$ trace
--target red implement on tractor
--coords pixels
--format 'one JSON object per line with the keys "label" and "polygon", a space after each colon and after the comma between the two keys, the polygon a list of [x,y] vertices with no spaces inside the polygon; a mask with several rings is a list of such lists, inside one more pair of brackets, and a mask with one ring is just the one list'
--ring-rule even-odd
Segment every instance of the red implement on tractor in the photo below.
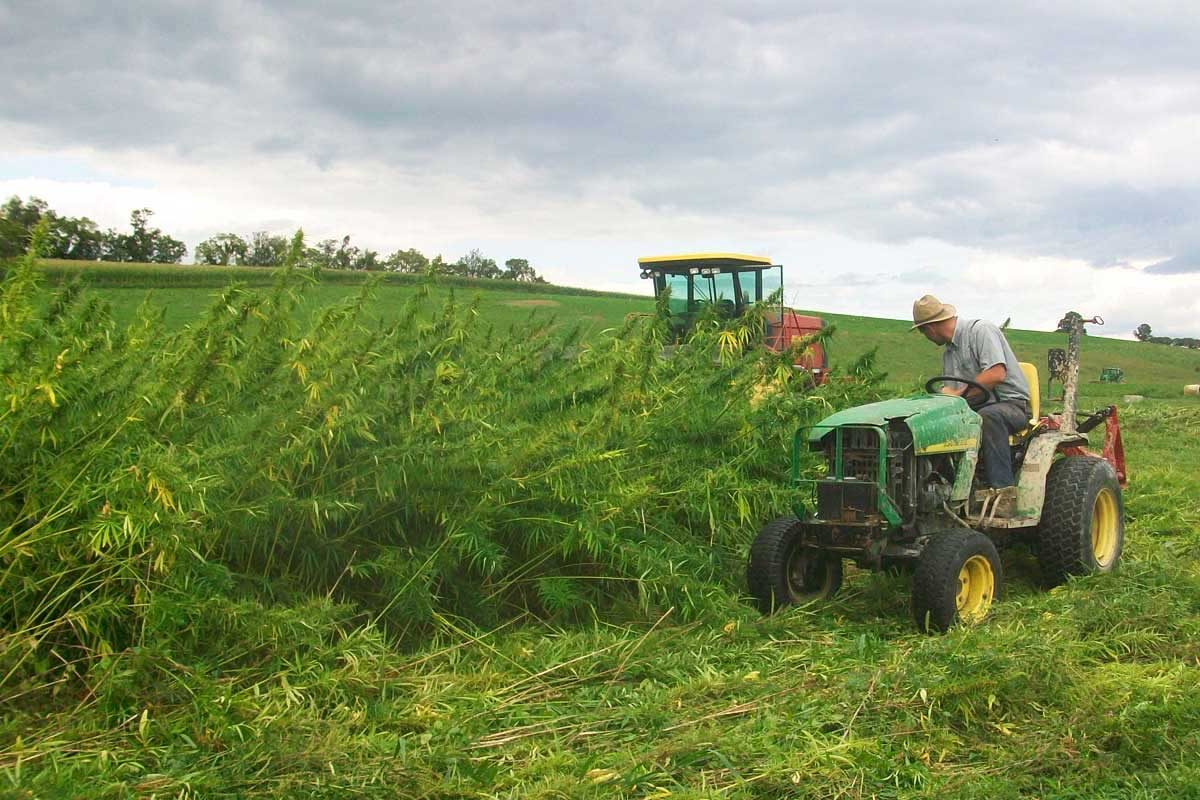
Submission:
{"label": "red implement on tractor", "polygon": [[[711,307],[721,316],[729,318],[741,316],[752,304],[766,301],[783,286],[783,268],[765,257],[728,253],[700,253],[639,258],[641,278],[653,280],[656,297],[669,290],[668,310],[673,334],[681,340],[692,327],[699,316]],[[784,306],[781,291],[778,305],[767,317],[763,343],[773,352],[781,352],[791,346],[793,342],[818,333],[824,326],[824,321],[817,317],[801,315]],[[825,383],[828,375],[828,357],[822,342],[812,342],[795,361],[796,368],[808,371],[816,383]]]}

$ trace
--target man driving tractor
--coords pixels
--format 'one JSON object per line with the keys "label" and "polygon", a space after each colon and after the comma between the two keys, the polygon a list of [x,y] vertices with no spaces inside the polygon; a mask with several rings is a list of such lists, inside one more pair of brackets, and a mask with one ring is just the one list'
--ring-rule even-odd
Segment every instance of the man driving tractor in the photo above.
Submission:
{"label": "man driving tractor", "polygon": [[989,487],[1014,493],[1015,481],[1009,437],[1028,425],[1030,416],[1030,389],[1017,358],[1001,330],[986,320],[960,319],[954,306],[942,303],[933,295],[925,295],[913,303],[913,329],[919,329],[931,342],[944,347],[942,374],[974,381],[989,392],[982,397],[976,387],[964,385],[960,388],[944,387],[944,393],[962,396],[975,407],[982,420],[982,437],[980,456],[984,480]]}

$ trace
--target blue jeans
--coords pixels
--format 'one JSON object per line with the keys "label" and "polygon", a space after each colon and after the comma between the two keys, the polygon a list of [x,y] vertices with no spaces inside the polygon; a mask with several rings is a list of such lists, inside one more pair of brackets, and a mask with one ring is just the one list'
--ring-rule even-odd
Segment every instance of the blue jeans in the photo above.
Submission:
{"label": "blue jeans", "polygon": [[1029,413],[1024,403],[1019,401],[1001,401],[977,410],[983,421],[980,460],[986,485],[996,488],[1015,486],[1015,481],[1009,437],[1027,426],[1029,419]]}

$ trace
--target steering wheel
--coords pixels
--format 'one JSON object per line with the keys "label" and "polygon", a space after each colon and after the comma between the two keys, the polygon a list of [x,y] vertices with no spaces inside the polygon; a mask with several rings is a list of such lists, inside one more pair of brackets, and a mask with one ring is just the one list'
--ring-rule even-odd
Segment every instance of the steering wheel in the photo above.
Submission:
{"label": "steering wheel", "polygon": [[[974,380],[943,375],[933,377],[927,381],[924,388],[927,393],[932,394],[940,393],[934,389],[937,384],[949,381],[965,384],[968,390],[962,395],[972,410],[976,410],[996,402],[991,391]],[[972,389],[982,396],[973,400],[968,395]]]}

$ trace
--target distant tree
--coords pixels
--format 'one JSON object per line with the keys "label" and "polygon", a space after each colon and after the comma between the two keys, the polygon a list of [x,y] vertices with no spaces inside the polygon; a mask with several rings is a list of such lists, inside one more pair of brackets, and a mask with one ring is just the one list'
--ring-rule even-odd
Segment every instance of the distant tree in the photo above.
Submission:
{"label": "distant tree", "polygon": [[501,271],[494,260],[486,257],[477,249],[472,249],[469,253],[460,258],[455,264],[455,273],[466,277],[477,278],[497,278],[501,277]]}
{"label": "distant tree", "polygon": [[390,269],[389,261],[380,261],[378,251],[360,248],[351,244],[351,237],[347,235],[340,240],[332,239],[323,240],[306,250],[306,258],[310,264],[326,269],[357,270],[377,270]]}
{"label": "distant tree", "polygon": [[423,254],[416,250],[411,248],[407,250],[398,250],[390,255],[383,263],[386,270],[400,273],[413,274],[423,273],[429,269],[430,261]]}
{"label": "distant tree", "polygon": [[0,259],[11,258],[19,255],[27,248],[28,240],[26,232],[19,224],[0,215]]}
{"label": "distant tree", "polygon": [[34,227],[49,210],[47,203],[39,198],[31,197],[28,202],[24,202],[17,196],[12,196],[0,208],[0,258],[8,258],[22,254],[27,250],[31,233]]}
{"label": "distant tree", "polygon": [[197,245],[194,255],[196,264],[221,265],[238,265],[246,263],[249,249],[249,244],[239,235],[232,233],[222,233],[213,236]]}
{"label": "distant tree", "polygon": [[30,197],[28,201],[22,201],[19,197],[14,195],[8,199],[0,209],[0,216],[19,225],[23,228],[31,230],[42,217],[50,212],[47,202],[37,197]]}
{"label": "distant tree", "polygon": [[359,248],[350,244],[350,235],[344,236],[338,249],[335,254],[335,266],[339,269],[354,269],[360,255]]}
{"label": "distant tree", "polygon": [[505,262],[505,270],[500,277],[504,279],[512,280],[521,282],[538,283],[545,283],[546,281],[536,273],[536,272],[529,264],[528,260],[524,259],[513,258],[509,259]]}
{"label": "distant tree", "polygon": [[243,263],[249,266],[273,267],[282,266],[289,249],[289,243],[287,237],[272,235],[264,231],[259,231],[252,234]]}
{"label": "distant tree", "polygon": [[358,270],[377,271],[384,269],[384,263],[379,260],[377,252],[368,248],[361,251],[355,258],[352,264],[352,269]]}
{"label": "distant tree", "polygon": [[1141,323],[1134,332],[1135,337],[1138,341],[1142,341],[1144,342],[1150,340],[1152,333],[1152,329],[1150,325],[1146,323]]}
{"label": "distant tree", "polygon": [[315,266],[326,269],[332,269],[337,267],[336,256],[339,249],[339,241],[331,239],[319,241],[315,246],[306,249],[306,259]]}
{"label": "distant tree", "polygon": [[50,220],[46,238],[44,255],[49,258],[98,261],[103,255],[105,242],[105,235],[92,220],[85,217],[78,218],[60,217],[49,211]]}
{"label": "distant tree", "polygon": [[158,228],[149,226],[149,219],[155,212],[146,208],[131,211],[130,221],[131,233],[122,234],[110,229],[105,235],[105,243],[100,259],[108,261],[162,263],[179,263],[186,254],[187,249],[184,243],[164,233]]}

